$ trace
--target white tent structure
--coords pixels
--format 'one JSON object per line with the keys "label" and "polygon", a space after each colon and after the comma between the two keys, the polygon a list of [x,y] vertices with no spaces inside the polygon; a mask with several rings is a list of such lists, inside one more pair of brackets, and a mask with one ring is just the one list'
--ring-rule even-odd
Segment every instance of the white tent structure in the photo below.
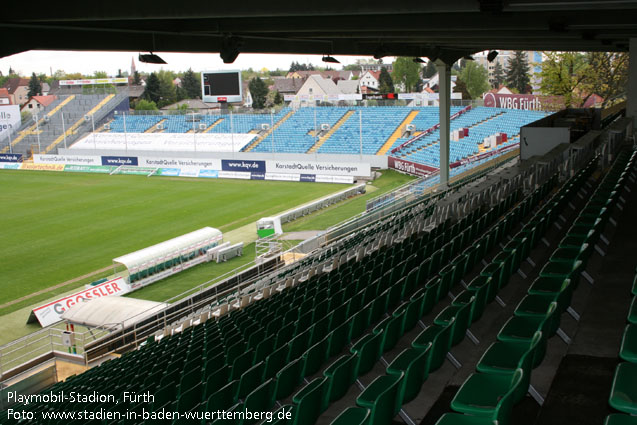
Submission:
{"label": "white tent structure", "polygon": [[137,299],[118,296],[111,296],[97,298],[76,304],[62,314],[61,318],[70,323],[92,327],[106,328],[111,329],[128,326],[140,321],[149,316],[156,313],[165,308],[168,304]]}
{"label": "white tent structure", "polygon": [[[129,281],[133,289],[155,281],[205,261],[206,251],[220,244],[223,239],[222,232],[217,229],[209,227],[205,227],[200,229],[123,256],[113,259],[115,269],[120,271],[127,270],[129,275]],[[133,283],[139,281],[138,285]]]}

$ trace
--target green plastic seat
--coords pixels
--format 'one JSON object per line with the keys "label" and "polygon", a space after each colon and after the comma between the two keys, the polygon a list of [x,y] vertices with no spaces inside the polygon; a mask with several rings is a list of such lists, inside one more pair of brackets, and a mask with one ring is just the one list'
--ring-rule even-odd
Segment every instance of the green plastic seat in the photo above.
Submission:
{"label": "green plastic seat", "polygon": [[345,322],[341,324],[328,334],[327,338],[329,342],[328,357],[335,355],[341,352],[345,345],[349,343],[350,339],[349,340],[350,331],[353,321],[352,317]]}
{"label": "green plastic seat", "polygon": [[556,293],[533,293],[526,296],[519,303],[514,312],[515,317],[523,317],[538,318],[544,316],[548,308],[552,302],[557,302],[557,310],[553,318],[551,326],[549,328],[550,332],[549,337],[555,334],[559,326],[560,319],[560,315],[567,309],[570,304],[572,296],[572,288],[570,284],[570,280],[566,279],[563,283],[560,291]]}
{"label": "green plastic seat", "polygon": [[637,417],[623,414],[619,413],[615,413],[607,416],[604,422],[604,425],[637,425]]}
{"label": "green plastic seat", "polygon": [[436,423],[435,425],[498,425],[497,420],[492,420],[491,418],[476,416],[467,415],[455,413],[445,413]]}
{"label": "green plastic seat", "polygon": [[320,369],[323,363],[327,360],[329,347],[329,340],[325,338],[308,349],[303,355],[303,377],[306,377],[315,373]]}
{"label": "green plastic seat", "polygon": [[516,252],[515,248],[510,250],[504,250],[499,253],[492,259],[492,263],[500,264],[502,267],[500,278],[500,288],[505,287],[508,283],[512,274],[518,269],[516,267],[514,271],[514,262],[517,250]]}
{"label": "green plastic seat", "polygon": [[553,277],[565,279],[570,279],[576,289],[579,280],[579,276],[583,264],[581,260],[577,260],[573,262],[555,261],[550,261],[544,266],[540,272],[540,277]]}
{"label": "green plastic seat", "polygon": [[187,412],[196,409],[199,405],[201,401],[201,385],[200,383],[196,385],[181,393],[177,400],[177,410],[181,412]]}
{"label": "green plastic seat", "polygon": [[237,398],[239,385],[239,381],[235,380],[230,382],[211,394],[207,399],[206,410],[209,411],[224,410],[232,406],[237,402]]}
{"label": "green plastic seat", "polygon": [[439,283],[439,278],[437,284],[429,285],[429,281],[424,289],[424,297],[421,312],[421,317],[429,313],[433,308],[437,302]]}
{"label": "green plastic seat", "polygon": [[517,369],[521,369],[524,373],[516,394],[513,396],[514,404],[523,399],[529,387],[535,351],[542,338],[542,333],[537,331],[530,343],[525,342],[497,341],[490,346],[480,359],[476,367],[477,372],[486,373],[508,375],[513,375]]}
{"label": "green plastic seat", "polygon": [[247,350],[247,351],[235,358],[232,364],[231,373],[230,379],[232,380],[240,378],[243,373],[251,367],[252,367],[255,353],[252,349]]}
{"label": "green plastic seat", "polygon": [[340,399],[347,393],[349,387],[356,381],[358,374],[357,366],[358,364],[358,358],[356,354],[351,354],[349,355],[344,355],[340,357],[324,370],[323,375],[329,378],[328,397],[330,402]]}
{"label": "green plastic seat", "polygon": [[263,361],[256,364],[241,375],[239,382],[239,390],[238,397],[242,399],[260,385],[263,381],[265,370],[265,362]]}
{"label": "green plastic seat", "polygon": [[[468,326],[475,322],[478,318],[476,310],[477,299],[476,295],[472,292],[468,290],[463,290],[454,298],[451,304],[453,306],[463,306],[470,303],[469,321]],[[486,296],[486,288],[482,288],[485,289],[481,291],[481,295]],[[483,314],[480,311],[479,314]]]}
{"label": "green plastic seat", "polygon": [[327,407],[325,403],[325,394],[328,390],[329,381],[327,377],[317,377],[308,384],[293,396],[293,401],[296,406],[294,413],[294,425],[314,424],[320,415]]}
{"label": "green plastic seat", "polygon": [[637,274],[636,274],[633,281],[632,289],[631,293],[633,296],[637,296]]}
{"label": "green plastic seat", "polygon": [[[425,287],[428,291],[432,291],[431,297],[433,301],[432,306],[436,303],[443,297],[447,294],[443,291],[441,278],[438,276],[434,276],[426,283]],[[425,314],[429,311],[425,311],[424,314]]]}
{"label": "green plastic seat", "polygon": [[277,400],[285,398],[292,394],[297,385],[299,385],[302,379],[302,366],[301,359],[297,359],[290,362],[279,371],[276,375],[276,386],[275,395]]}
{"label": "green plastic seat", "polygon": [[366,408],[356,407],[348,407],[335,418],[331,423],[331,425],[367,425],[369,421],[371,414],[371,410]]}
{"label": "green plastic seat", "polygon": [[539,366],[544,357],[546,350],[547,340],[551,329],[553,317],[557,308],[557,302],[552,302],[543,317],[512,317],[506,322],[497,335],[497,340],[505,342],[525,342],[530,343],[537,331],[542,332],[542,337],[536,349],[534,356],[533,367]]}
{"label": "green plastic seat", "polygon": [[467,304],[459,305],[450,305],[441,311],[434,319],[434,324],[444,327],[453,319],[453,327],[451,333],[451,345],[454,346],[461,342],[465,335],[471,320],[471,310],[476,298],[472,297]]}
{"label": "green plastic seat", "polygon": [[[437,369],[441,366],[445,359],[446,355],[449,351],[451,342],[451,333],[455,319],[453,317],[446,326],[433,325],[426,328],[416,337],[412,343],[412,347],[421,350],[431,349],[431,354],[428,359],[427,372],[428,374]],[[429,348],[430,343],[431,343],[431,347]]]}
{"label": "green plastic seat", "polygon": [[[266,412],[271,410],[275,402],[274,398],[275,384],[272,379],[269,379],[257,387],[246,396],[244,403],[244,409],[249,412]],[[248,425],[257,422],[257,420],[249,420],[246,418],[242,423],[242,425]]]}
{"label": "green plastic seat", "polygon": [[612,407],[621,412],[633,415],[637,415],[637,385],[634,384],[637,382],[637,364],[633,363],[625,362],[619,364],[616,368],[610,395],[609,403]]}
{"label": "green plastic seat", "polygon": [[620,357],[624,360],[633,363],[637,363],[637,325],[633,324],[628,324],[625,329],[622,340],[620,351]]}
{"label": "green plastic seat", "polygon": [[392,375],[383,375],[376,378],[357,398],[356,405],[369,409],[371,413],[368,425],[382,425],[389,424],[399,411],[403,401],[399,399],[400,389],[404,374],[398,376]]}
{"label": "green plastic seat", "polygon": [[493,301],[499,289],[504,286],[503,279],[505,272],[504,267],[504,263],[500,262],[499,263],[493,262],[483,268],[483,269],[480,273],[481,276],[488,277],[492,278],[490,291],[489,292],[489,302]]}
{"label": "green plastic seat", "polygon": [[267,356],[265,362],[265,378],[272,378],[286,365],[289,351],[289,345],[286,344],[280,347]]}
{"label": "green plastic seat", "polygon": [[471,292],[475,296],[474,307],[474,311],[472,315],[472,321],[475,321],[481,318],[487,304],[494,300],[497,292],[497,286],[493,281],[492,277],[488,276],[477,275],[467,286],[467,291]]}
{"label": "green plastic seat", "polygon": [[426,380],[428,376],[427,367],[427,362],[431,353],[431,342],[425,350],[410,348],[405,349],[388,365],[386,371],[388,375],[398,376],[404,372],[404,377],[402,382],[402,386],[400,390],[404,404],[416,398],[423,384]]}
{"label": "green plastic seat", "polygon": [[478,416],[497,421],[497,425],[508,425],[510,421],[511,411],[514,401],[513,397],[517,392],[522,380],[524,372],[518,368],[513,375],[475,373],[469,376],[457,392],[451,403],[452,410],[469,415]]}
{"label": "green plastic seat", "polygon": [[382,353],[382,344],[384,336],[384,330],[381,329],[378,333],[369,333],[364,336],[350,349],[351,352],[356,354],[359,360],[357,366],[358,374],[359,376],[367,373],[380,358]]}
{"label": "green plastic seat", "polygon": [[354,315],[353,314],[348,340],[351,341],[361,336],[362,334],[369,325],[372,306],[370,303],[361,310]]}
{"label": "green plastic seat", "polygon": [[311,328],[300,333],[293,338],[289,343],[290,349],[288,357],[288,361],[293,360],[299,358],[308,350],[311,336],[312,332]]}
{"label": "green plastic seat", "polygon": [[627,317],[627,321],[632,324],[637,324],[637,296],[634,296],[632,300],[629,312]]}
{"label": "green plastic seat", "polygon": [[[414,328],[421,316],[423,304],[424,299],[425,295],[424,291],[420,290],[406,302],[404,309],[405,311],[403,317],[403,325],[402,323],[403,333],[407,332]],[[398,313],[394,313],[395,315]]]}
{"label": "green plastic seat", "polygon": [[384,333],[383,340],[381,344],[381,352],[385,352],[393,348],[402,336],[403,332],[403,324],[404,310],[401,312],[397,312],[397,315],[390,316],[378,323],[372,332],[377,333],[382,331]]}

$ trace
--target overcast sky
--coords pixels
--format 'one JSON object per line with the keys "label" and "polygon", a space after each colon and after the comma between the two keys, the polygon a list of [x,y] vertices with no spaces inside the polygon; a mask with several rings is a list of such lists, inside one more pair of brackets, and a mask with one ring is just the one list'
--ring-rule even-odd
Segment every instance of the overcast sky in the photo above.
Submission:
{"label": "overcast sky", "polygon": [[[0,71],[6,76],[10,67],[21,75],[28,76],[33,72],[37,74],[44,73],[48,75],[57,70],[63,70],[69,73],[80,72],[85,75],[91,75],[96,71],[105,71],[110,76],[116,76],[118,69],[130,72],[131,61],[134,57],[138,72],[152,72],[163,68],[175,71],[184,71],[191,67],[195,71],[223,69],[246,69],[251,68],[258,70],[265,68],[272,70],[279,68],[287,70],[293,60],[302,63],[311,63],[317,66],[326,66],[319,55],[287,55],[265,54],[241,54],[233,64],[224,64],[217,53],[205,54],[179,53],[168,53],[156,52],[168,63],[164,65],[156,65],[140,63],[137,59],[139,52],[84,52],[62,51],[28,51],[0,59]],[[337,56],[341,64],[329,64],[334,69],[341,69],[342,65],[352,64],[361,57],[349,56]],[[386,58],[385,63],[394,59]]]}

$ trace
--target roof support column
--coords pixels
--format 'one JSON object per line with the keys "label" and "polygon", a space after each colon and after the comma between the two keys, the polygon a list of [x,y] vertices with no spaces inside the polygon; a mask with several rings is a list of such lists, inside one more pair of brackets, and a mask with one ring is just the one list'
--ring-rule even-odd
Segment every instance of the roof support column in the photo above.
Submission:
{"label": "roof support column", "polygon": [[447,187],[449,180],[449,160],[450,150],[449,146],[450,140],[450,114],[451,92],[451,66],[439,59],[434,62],[439,76],[439,111],[440,133],[440,183],[442,187]]}
{"label": "roof support column", "polygon": [[635,119],[637,116],[637,38],[631,38],[629,44],[629,50],[630,54],[629,61],[628,79],[627,108],[626,114],[633,119],[633,132],[635,128]]}

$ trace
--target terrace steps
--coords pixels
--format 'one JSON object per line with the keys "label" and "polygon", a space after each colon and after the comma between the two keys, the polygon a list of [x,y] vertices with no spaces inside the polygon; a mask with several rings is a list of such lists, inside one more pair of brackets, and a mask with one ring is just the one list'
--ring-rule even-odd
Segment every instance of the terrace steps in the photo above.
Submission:
{"label": "terrace steps", "polygon": [[406,126],[412,122],[414,118],[418,115],[419,111],[417,110],[412,110],[403,121],[399,125],[392,134],[378,151],[375,155],[385,155],[390,148],[391,148],[398,138],[400,138]]}
{"label": "terrace steps", "polygon": [[315,144],[306,152],[308,153],[314,153],[343,125],[356,111],[353,110],[348,110],[330,129],[329,131],[319,138]]}
{"label": "terrace steps", "polygon": [[249,152],[257,146],[271,134],[275,130],[294,114],[295,112],[294,110],[290,110],[287,114],[274,124],[274,126],[265,132],[265,133],[258,137],[245,148],[244,152]]}

